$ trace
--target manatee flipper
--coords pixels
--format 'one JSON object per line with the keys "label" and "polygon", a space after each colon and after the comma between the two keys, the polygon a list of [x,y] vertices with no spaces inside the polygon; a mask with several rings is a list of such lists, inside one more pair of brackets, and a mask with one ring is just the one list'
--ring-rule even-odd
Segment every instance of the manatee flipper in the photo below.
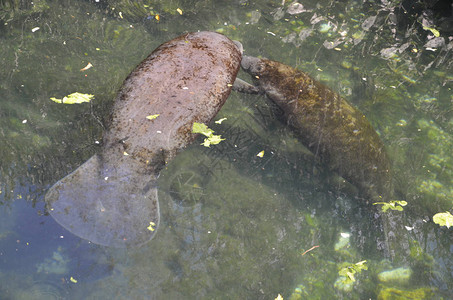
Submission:
{"label": "manatee flipper", "polygon": [[259,87],[253,85],[237,77],[233,85],[232,90],[243,93],[250,94],[258,94],[263,93],[259,88]]}
{"label": "manatee flipper", "polygon": [[159,222],[159,205],[156,184],[156,175],[143,176],[143,174],[137,174],[133,161],[128,160],[122,163],[115,159],[115,164],[108,161],[104,161],[100,155],[95,155],[73,172],[62,179],[51,188],[46,195],[46,202],[50,213],[57,222],[71,232],[94,243],[107,246],[118,247],[137,246],[145,243],[152,239],[157,230]]}

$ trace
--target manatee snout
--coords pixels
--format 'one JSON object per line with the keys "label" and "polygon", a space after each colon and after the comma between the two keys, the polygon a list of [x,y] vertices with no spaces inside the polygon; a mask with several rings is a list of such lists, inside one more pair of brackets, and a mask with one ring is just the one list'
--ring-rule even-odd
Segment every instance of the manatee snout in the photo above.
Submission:
{"label": "manatee snout", "polygon": [[257,58],[258,57],[247,56],[243,56],[241,62],[241,66],[243,70],[250,74],[255,76],[259,74],[262,71],[263,67],[261,63],[261,59]]}

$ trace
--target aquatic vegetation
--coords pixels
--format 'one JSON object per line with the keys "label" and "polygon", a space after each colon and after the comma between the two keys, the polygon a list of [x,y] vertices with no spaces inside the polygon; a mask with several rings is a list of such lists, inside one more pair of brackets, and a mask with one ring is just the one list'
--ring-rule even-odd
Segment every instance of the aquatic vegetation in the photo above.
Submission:
{"label": "aquatic vegetation", "polygon": [[49,9],[49,5],[48,5],[46,0],[22,1],[24,0],[2,0],[0,3],[0,20],[7,23],[13,21],[17,21],[22,18],[43,12]]}
{"label": "aquatic vegetation", "polygon": [[419,129],[419,139],[424,142],[425,147],[426,163],[423,167],[423,172],[417,179],[417,190],[422,194],[427,206],[434,201],[435,205],[431,210],[439,207],[448,208],[452,206],[453,202],[453,158],[451,154],[451,149],[453,149],[453,140],[451,136],[433,121],[429,121],[422,119],[417,122]]}
{"label": "aquatic vegetation", "polygon": [[433,222],[441,226],[445,226],[449,229],[452,225],[453,227],[453,215],[449,212],[448,211],[443,213],[438,213],[433,216]]}
{"label": "aquatic vegetation", "polygon": [[350,282],[354,282],[356,281],[355,276],[356,274],[360,274],[362,270],[368,270],[367,262],[368,261],[364,260],[354,264],[348,264],[340,269],[338,273],[339,275],[344,277],[345,278],[344,283]]}
{"label": "aquatic vegetation", "polygon": [[381,212],[385,212],[389,209],[399,211],[403,211],[403,206],[407,206],[407,202],[402,200],[391,200],[393,201],[385,202],[376,202],[372,204],[375,205],[382,205],[381,210],[383,211]]}
{"label": "aquatic vegetation", "polygon": [[420,288],[416,289],[408,290],[399,289],[394,287],[385,287],[381,286],[377,298],[379,300],[422,300],[427,299],[425,300],[431,299],[434,295],[435,289],[427,287]]}

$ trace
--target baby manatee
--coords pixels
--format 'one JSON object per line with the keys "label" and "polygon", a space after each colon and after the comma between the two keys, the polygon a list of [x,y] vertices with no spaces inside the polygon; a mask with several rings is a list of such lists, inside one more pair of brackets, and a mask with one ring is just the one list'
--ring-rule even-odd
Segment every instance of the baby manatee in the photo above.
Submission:
{"label": "baby manatee", "polygon": [[[191,131],[194,122],[207,123],[216,115],[228,97],[240,66],[242,51],[238,45],[223,35],[211,31],[185,34],[163,44],[156,49],[131,72],[122,85],[114,104],[111,119],[103,136],[103,145],[101,151],[50,188],[45,197],[48,211],[57,222],[75,235],[101,245],[117,247],[139,246],[151,240],[156,232],[160,219],[158,197],[156,182],[160,171],[173,156],[193,141],[197,137]],[[159,115],[154,119],[146,118],[152,115]]]}
{"label": "baby manatee", "polygon": [[[242,68],[252,76],[255,86],[243,82],[237,83],[240,92],[256,93],[257,89],[264,94],[283,110],[287,122],[305,146],[329,168],[357,187],[365,204],[381,201],[387,202],[392,200],[393,192],[393,187],[391,183],[390,164],[384,145],[378,135],[364,115],[339,95],[301,71],[278,62],[244,55],[241,64]],[[377,214],[370,210],[374,216],[372,221],[373,230],[383,231],[384,237],[383,244],[377,239],[377,247],[384,250],[386,256],[402,263],[406,261],[410,244],[403,222],[401,212],[389,210],[384,213]],[[376,215],[380,215],[380,223],[374,223]]]}
{"label": "baby manatee", "polygon": [[[296,133],[304,145],[329,168],[357,187],[365,201],[389,201],[388,197],[391,193],[390,163],[384,145],[378,135],[364,115],[340,96],[321,83],[311,78],[308,74],[284,64],[275,61],[248,56],[243,56],[241,67],[252,76],[255,86],[250,92],[254,93],[257,88],[282,109],[288,124]],[[242,90],[246,89],[242,85]]]}

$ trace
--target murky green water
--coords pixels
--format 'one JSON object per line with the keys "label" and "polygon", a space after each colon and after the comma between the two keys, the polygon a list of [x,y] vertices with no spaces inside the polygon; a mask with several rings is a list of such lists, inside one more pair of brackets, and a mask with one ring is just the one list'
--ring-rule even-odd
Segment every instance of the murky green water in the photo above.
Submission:
{"label": "murky green water", "polygon": [[[452,108],[452,43],[444,31],[438,37],[411,19],[394,19],[392,13],[399,15],[392,1],[301,1],[303,7],[280,1],[138,1],[136,6],[126,6],[124,1],[101,2],[41,0],[20,10],[1,10],[0,43],[0,267],[0,299],[275,299],[279,293],[286,299],[391,299],[389,295],[402,295],[428,299],[448,299],[453,290],[452,230],[432,223],[432,215],[453,208]],[[80,165],[98,150],[104,124],[117,90],[129,72],[158,45],[186,31],[217,30],[242,43],[246,54],[267,57],[302,69],[340,93],[365,113],[388,147],[395,174],[396,197],[409,201],[400,218],[405,227],[396,259],[390,262],[383,253],[385,237],[381,230],[377,211],[361,204],[353,189],[316,162],[281,119],[281,113],[263,97],[232,93],[216,119],[227,118],[223,124],[209,124],[225,141],[208,149],[201,146],[201,138],[169,164],[159,179],[162,221],[156,237],[148,244],[138,249],[120,250],[97,246],[80,239],[63,229],[45,212],[43,197],[50,186]],[[356,282],[343,286],[338,272],[342,267],[367,259],[368,269],[355,276]],[[49,97],[59,98],[74,92],[95,94],[95,100],[89,104],[63,106],[52,102]],[[386,282],[382,271],[403,271]],[[89,63],[94,66],[89,70],[79,71]],[[264,149],[264,158],[255,156]]]}

